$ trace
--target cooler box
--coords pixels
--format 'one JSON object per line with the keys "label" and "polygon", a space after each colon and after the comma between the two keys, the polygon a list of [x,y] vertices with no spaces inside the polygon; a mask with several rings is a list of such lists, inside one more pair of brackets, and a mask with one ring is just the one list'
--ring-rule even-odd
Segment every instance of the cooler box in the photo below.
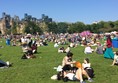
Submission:
{"label": "cooler box", "polygon": [[113,39],[112,42],[112,44],[114,48],[118,48],[118,39]]}

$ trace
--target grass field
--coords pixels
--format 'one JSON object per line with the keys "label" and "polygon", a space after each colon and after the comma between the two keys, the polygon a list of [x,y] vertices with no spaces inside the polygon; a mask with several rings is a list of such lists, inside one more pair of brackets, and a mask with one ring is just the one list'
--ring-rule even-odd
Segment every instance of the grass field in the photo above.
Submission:
{"label": "grass field", "polygon": [[[38,52],[39,53],[35,54],[37,58],[36,59],[22,60],[21,61],[21,57],[23,54],[20,46],[12,47],[14,46],[7,46],[5,45],[5,41],[1,42],[0,41],[0,45],[4,46],[5,47],[0,49],[0,55],[1,53],[0,59],[4,61],[9,61],[13,63],[13,67],[8,68],[0,69],[0,83],[63,83],[63,81],[59,81],[51,80],[50,77],[55,74],[57,73],[56,70],[53,69],[53,67],[56,67],[61,64],[61,62],[63,58],[66,54],[61,53],[57,53],[57,49],[59,48],[54,48],[53,45],[53,43],[49,43],[49,45],[48,46],[40,47],[38,48]],[[87,55],[83,53],[84,48],[80,46],[76,47],[78,48],[71,48],[72,52],[73,52],[74,56],[73,55],[74,60],[78,60],[81,62],[83,62],[83,59],[87,57],[89,58],[91,63],[92,63],[92,67],[94,68],[95,73],[95,77],[93,78],[94,82],[92,83],[118,83],[118,67],[116,66],[109,66],[112,64],[112,60],[103,58],[103,55],[97,55],[96,53],[90,54]],[[76,82],[67,82],[70,83],[78,83]],[[114,49],[115,52],[118,49]],[[89,83],[87,80],[85,81],[88,83]],[[67,47],[66,45],[65,47]]]}

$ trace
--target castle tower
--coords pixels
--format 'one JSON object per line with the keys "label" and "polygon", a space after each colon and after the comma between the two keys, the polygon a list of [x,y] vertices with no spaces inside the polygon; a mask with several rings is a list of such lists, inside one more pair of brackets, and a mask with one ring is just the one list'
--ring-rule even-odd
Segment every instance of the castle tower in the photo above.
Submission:
{"label": "castle tower", "polygon": [[6,28],[5,19],[2,19],[0,22],[0,28],[1,34],[5,35],[6,33]]}

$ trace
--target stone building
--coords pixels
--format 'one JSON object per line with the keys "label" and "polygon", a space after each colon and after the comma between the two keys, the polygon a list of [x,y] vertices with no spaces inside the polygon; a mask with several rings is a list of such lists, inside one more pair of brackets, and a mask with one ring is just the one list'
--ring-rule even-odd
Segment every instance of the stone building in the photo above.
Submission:
{"label": "stone building", "polygon": [[[0,33],[3,35],[10,33],[13,34],[12,33],[12,31],[10,30],[12,30],[13,26],[14,26],[14,22],[15,22],[17,26],[16,25],[16,30],[17,32],[16,33],[20,34],[18,33],[22,34],[24,29],[25,25],[24,23],[20,22],[19,17],[15,15],[12,19],[11,16],[3,12],[2,14],[2,18],[0,18]],[[7,31],[11,31],[10,32]]]}
{"label": "stone building", "polygon": [[1,19],[0,22],[0,30],[1,34],[4,34],[2,35],[6,34],[6,24],[4,19]]}
{"label": "stone building", "polygon": [[33,15],[29,15],[26,13],[25,12],[24,17],[21,21],[18,16],[14,15],[14,17],[11,17],[8,13],[7,15],[4,11],[2,14],[2,18],[0,18],[0,34],[4,35],[9,34],[15,34],[13,33],[18,34],[23,34],[25,29],[25,27],[28,23],[29,21],[33,22],[37,25],[43,30],[41,31],[48,31],[48,26],[45,24],[48,23],[52,22],[52,18],[49,18],[47,15],[43,14],[42,15],[41,19],[38,19],[34,17],[31,16]]}

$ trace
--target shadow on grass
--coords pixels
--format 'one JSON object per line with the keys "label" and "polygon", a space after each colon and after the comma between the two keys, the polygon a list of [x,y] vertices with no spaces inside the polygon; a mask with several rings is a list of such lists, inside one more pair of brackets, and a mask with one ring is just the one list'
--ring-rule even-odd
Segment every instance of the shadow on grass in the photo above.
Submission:
{"label": "shadow on grass", "polygon": [[36,54],[41,54],[43,52],[36,52],[38,53],[33,53]]}

